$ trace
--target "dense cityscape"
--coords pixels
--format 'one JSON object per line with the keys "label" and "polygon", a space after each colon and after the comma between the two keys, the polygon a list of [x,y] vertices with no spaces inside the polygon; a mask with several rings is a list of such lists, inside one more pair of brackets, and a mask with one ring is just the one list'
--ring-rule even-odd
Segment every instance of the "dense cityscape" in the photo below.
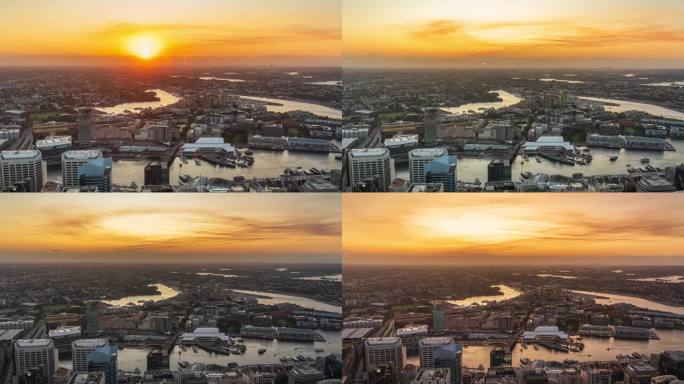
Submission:
{"label": "dense cityscape", "polygon": [[426,192],[485,191],[551,192],[614,191],[663,192],[683,189],[684,87],[684,73],[680,70],[536,69],[459,70],[415,69],[345,69],[343,83],[343,145],[345,156],[342,178],[342,191]]}
{"label": "dense cityscape", "polygon": [[340,68],[315,68],[259,67],[185,69],[171,68],[148,69],[56,69],[5,68],[0,71],[0,161],[3,191],[100,192],[121,191],[235,192],[248,191],[327,192],[339,190],[341,72]]}
{"label": "dense cityscape", "polygon": [[340,333],[341,321],[341,278],[339,265],[292,264],[280,265],[257,264],[213,265],[181,264],[177,265],[104,265],[98,264],[34,265],[4,264],[2,268],[0,303],[2,310],[0,329],[2,382],[7,383],[85,383],[100,384],[129,383],[248,383],[327,382],[341,377]]}
{"label": "dense cityscape", "polygon": [[679,267],[582,267],[532,267],[415,266],[395,267],[345,266],[343,324],[344,382],[355,383],[606,383],[671,383],[682,379],[684,372],[684,336],[683,269]]}

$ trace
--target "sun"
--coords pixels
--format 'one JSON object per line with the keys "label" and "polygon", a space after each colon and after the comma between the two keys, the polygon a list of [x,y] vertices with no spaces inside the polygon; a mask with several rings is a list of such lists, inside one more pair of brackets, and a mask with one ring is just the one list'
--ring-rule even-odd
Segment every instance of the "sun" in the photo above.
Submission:
{"label": "sun", "polygon": [[128,42],[128,49],[131,54],[143,60],[149,60],[159,55],[162,49],[162,44],[161,39],[156,36],[147,34],[143,34],[139,35],[135,35],[130,38]]}

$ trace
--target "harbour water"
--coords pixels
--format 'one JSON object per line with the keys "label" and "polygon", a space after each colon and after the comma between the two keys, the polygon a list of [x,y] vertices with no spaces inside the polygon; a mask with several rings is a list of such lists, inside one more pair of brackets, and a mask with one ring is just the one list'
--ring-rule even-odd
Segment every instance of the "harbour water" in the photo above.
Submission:
{"label": "harbour water", "polygon": [[[520,359],[524,357],[533,360],[562,361],[566,359],[581,361],[606,361],[615,360],[617,354],[631,354],[636,352],[642,354],[660,353],[666,350],[684,350],[684,330],[656,330],[660,340],[632,340],[608,338],[598,338],[586,337],[582,339],[585,346],[584,351],[565,353],[550,350],[540,346],[537,350],[530,346],[524,350],[519,344],[515,346],[512,356],[512,362],[514,366],[520,366]],[[477,368],[480,364],[487,368],[489,367],[489,353],[495,346],[464,346],[463,351],[463,365],[472,368]],[[406,360],[411,364],[419,364],[419,356],[411,356]]]}
{"label": "harbour water", "polygon": [[580,99],[604,103],[609,103],[604,106],[606,111],[619,113],[621,112],[634,111],[634,110],[648,113],[655,116],[661,116],[668,119],[673,119],[684,120],[684,112],[681,112],[663,107],[651,104],[622,100],[603,98],[581,96]]}
{"label": "harbour water", "polygon": [[218,81],[235,82],[246,82],[246,81],[242,79],[232,78],[227,78],[208,76],[202,76],[204,77],[200,77],[197,79],[208,81],[214,80]]}
{"label": "harbour water", "polygon": [[301,277],[297,277],[294,279],[305,280],[324,280],[331,281],[342,282],[342,274],[336,274],[332,275],[318,276]]}
{"label": "harbour water", "polygon": [[[341,353],[341,337],[339,331],[330,331],[316,330],[325,338],[324,342],[307,343],[281,340],[249,339],[243,339],[244,344],[247,348],[243,355],[220,355],[199,349],[196,353],[189,347],[184,352],[178,346],[174,347],[170,356],[170,367],[173,371],[178,369],[178,361],[182,360],[191,363],[216,364],[226,366],[230,361],[243,365],[265,363],[280,363],[279,359],[283,357],[293,357],[299,355],[315,358],[317,356],[325,356],[331,353]],[[118,368],[127,371],[133,371],[137,368],[141,371],[146,371],[146,356],[152,348],[127,348],[118,351]],[[59,367],[72,368],[72,361],[68,359],[59,360]],[[258,353],[259,348],[266,348],[267,351],[263,354]],[[314,350],[321,349],[324,351],[319,353]]]}
{"label": "harbour water", "polygon": [[159,101],[123,103],[111,107],[95,108],[97,110],[111,115],[118,114],[122,114],[128,111],[135,113],[142,109],[147,109],[149,108],[154,109],[174,104],[181,100],[181,98],[165,91],[160,89],[152,89],[147,92],[154,92],[159,99]]}
{"label": "harbour water", "polygon": [[492,301],[496,301],[498,302],[512,299],[522,294],[522,292],[516,290],[508,286],[504,285],[494,285],[493,287],[498,287],[501,293],[500,295],[484,296],[475,296],[460,300],[449,300],[445,302],[459,306],[482,305]]}
{"label": "harbour water", "polygon": [[[260,178],[275,177],[283,173],[283,169],[301,167],[305,170],[312,168],[331,170],[340,168],[340,162],[335,159],[335,154],[285,151],[252,150],[255,161],[250,168],[229,168],[211,164],[201,160],[199,166],[193,160],[185,164],[178,158],[173,161],[169,170],[171,185],[179,184],[179,175],[186,174],[193,176],[218,177],[226,179],[231,179],[236,176],[243,176],[248,179],[256,177]],[[138,160],[119,160],[113,162],[112,177],[114,183],[120,185],[130,185],[133,181],[139,186],[144,185],[144,167],[152,160],[146,159]],[[48,168],[48,181],[62,182],[61,166]]]}
{"label": "harbour water", "polygon": [[322,311],[341,313],[342,311],[341,306],[336,306],[311,299],[303,297],[262,291],[240,290],[233,290],[244,294],[258,296],[258,304],[271,305],[289,303],[298,305],[302,307]]}
{"label": "harbour water", "polygon": [[120,307],[128,305],[130,303],[138,304],[144,302],[155,302],[165,300],[176,296],[181,293],[174,289],[163,284],[152,284],[148,286],[155,286],[160,293],[161,294],[155,295],[151,295],[129,296],[114,300],[107,300],[102,302],[111,305],[115,307]]}
{"label": "harbour water", "polygon": [[269,111],[283,113],[298,110],[306,111],[319,116],[337,119],[342,119],[342,111],[340,110],[317,104],[297,101],[283,99],[259,97],[243,95],[239,97],[246,100],[253,100],[268,103],[280,104],[278,105],[267,105],[267,110]]}

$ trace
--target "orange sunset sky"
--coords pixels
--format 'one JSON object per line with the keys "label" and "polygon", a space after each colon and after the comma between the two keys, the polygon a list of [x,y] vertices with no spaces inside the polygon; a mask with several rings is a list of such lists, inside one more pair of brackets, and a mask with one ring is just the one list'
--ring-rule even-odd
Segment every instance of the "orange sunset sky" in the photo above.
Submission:
{"label": "orange sunset sky", "polygon": [[93,1],[71,0],[0,1],[0,65],[10,66],[131,64],[136,62],[153,60],[161,64],[180,65],[197,64],[339,66],[341,53],[341,0],[250,0],[101,0]]}
{"label": "orange sunset sky", "polygon": [[348,67],[583,67],[684,68],[684,0],[611,0],[589,1],[545,0],[483,0],[479,1],[459,0],[343,0],[343,37],[344,65]]}
{"label": "orange sunset sky", "polygon": [[194,194],[181,194],[127,195],[110,194],[95,196],[88,195],[51,197],[47,195],[7,195],[0,199],[0,208],[4,220],[0,221],[0,262],[217,262],[278,262],[339,263],[341,242],[340,199],[336,194],[309,195],[305,198],[284,194],[253,194],[225,196]]}
{"label": "orange sunset sky", "polygon": [[496,265],[527,264],[604,264],[618,265],[641,264],[684,264],[684,218],[681,197],[676,194],[470,194],[464,195],[434,194],[428,198],[423,194],[344,194],[343,199],[343,263],[392,265],[411,264],[444,265],[449,264]]}

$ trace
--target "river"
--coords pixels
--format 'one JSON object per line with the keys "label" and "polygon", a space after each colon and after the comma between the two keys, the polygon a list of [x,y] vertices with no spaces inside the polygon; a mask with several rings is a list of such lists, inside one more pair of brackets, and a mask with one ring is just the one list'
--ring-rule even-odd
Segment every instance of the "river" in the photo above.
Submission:
{"label": "river", "polygon": [[[213,354],[200,349],[195,354],[190,347],[184,352],[176,345],[172,351],[170,358],[170,370],[178,370],[178,363],[179,359],[192,363],[218,364],[224,366],[231,362],[235,362],[241,365],[279,363],[279,359],[283,357],[293,357],[297,355],[301,355],[310,357],[325,356],[331,353],[341,353],[341,336],[339,331],[332,331],[316,330],[325,338],[325,342],[306,343],[280,340],[250,339],[243,339],[247,349],[243,355],[229,355],[231,356]],[[133,371],[137,368],[142,371],[146,371],[146,354],[153,348],[126,348],[118,351],[118,368],[127,371]],[[61,359],[58,366],[72,369],[71,359]],[[268,349],[264,354],[258,354],[259,347]],[[320,353],[314,351],[319,348],[325,351]]]}
{"label": "river", "polygon": [[160,89],[153,89],[146,92],[154,92],[159,99],[159,101],[139,102],[121,103],[112,107],[94,108],[97,110],[111,115],[118,114],[123,114],[127,110],[136,114],[141,109],[147,109],[149,108],[154,109],[174,104],[181,100],[181,98]]}
{"label": "river", "polygon": [[483,110],[491,108],[498,109],[519,103],[522,99],[510,93],[503,90],[495,90],[488,93],[496,93],[503,100],[494,102],[469,103],[453,107],[441,107],[442,110],[455,114],[465,114],[472,110],[480,114]]}
{"label": "river", "polygon": [[269,111],[281,113],[298,110],[309,112],[316,115],[336,119],[342,119],[342,111],[340,110],[317,104],[284,99],[257,97],[244,95],[240,95],[240,98],[247,100],[262,101],[260,102],[278,104],[280,105],[267,105],[267,110]]}
{"label": "river", "polygon": [[[563,353],[549,350],[540,346],[537,351],[531,346],[524,350],[518,343],[513,351],[512,362],[514,366],[520,366],[520,359],[524,357],[533,360],[539,359],[543,360],[562,361],[566,359],[581,361],[606,361],[615,360],[617,354],[631,354],[635,352],[642,354],[660,353],[666,350],[684,350],[684,330],[655,330],[661,340],[634,340],[607,338],[600,338],[584,337],[583,342],[585,346],[584,350],[580,352]],[[489,368],[489,353],[495,346],[463,346],[463,366],[475,368],[482,364],[485,368]],[[419,364],[419,356],[409,356],[407,362],[411,364]]]}
{"label": "river", "polygon": [[321,311],[341,313],[341,307],[325,303],[304,297],[282,294],[261,291],[241,290],[232,290],[235,292],[257,296],[258,302],[259,304],[270,305],[289,303],[298,305],[304,308],[308,308]]}
{"label": "river", "polygon": [[[249,179],[253,178],[276,177],[283,173],[284,169],[301,167],[306,170],[313,168],[329,170],[341,168],[341,163],[335,157],[334,153],[322,153],[260,150],[253,149],[253,155],[255,162],[250,168],[228,168],[201,161],[199,167],[194,160],[189,160],[187,164],[183,164],[181,160],[177,158],[173,161],[169,169],[170,177],[170,184],[175,185],[179,184],[179,174],[186,174],[193,176],[220,177],[226,179],[231,179],[235,176],[243,176]],[[144,167],[152,160],[143,159],[139,160],[118,160],[113,162],[112,177],[114,183],[120,185],[129,185],[133,181],[139,186],[144,185]],[[48,181],[62,183],[61,166],[48,168]]]}
{"label": "river", "polygon": [[156,287],[160,294],[156,295],[152,295],[130,296],[114,300],[107,300],[102,302],[111,305],[115,307],[122,307],[132,303],[138,304],[139,303],[153,301],[151,302],[156,302],[168,299],[177,296],[181,292],[174,290],[174,289],[163,284],[152,284],[148,285]]}
{"label": "river", "polygon": [[597,304],[607,305],[611,305],[619,303],[624,303],[631,304],[640,308],[650,309],[648,310],[667,312],[682,315],[684,315],[684,307],[671,306],[669,305],[659,303],[645,299],[636,297],[605,293],[599,292],[574,290],[575,293],[594,296],[598,296],[596,299]]}
{"label": "river", "polygon": [[482,296],[475,296],[460,300],[449,300],[445,302],[459,306],[470,306],[475,304],[482,305],[494,301],[498,302],[512,299],[521,295],[523,293],[508,286],[504,285],[495,285],[491,287],[498,287],[501,293],[500,295]]}

